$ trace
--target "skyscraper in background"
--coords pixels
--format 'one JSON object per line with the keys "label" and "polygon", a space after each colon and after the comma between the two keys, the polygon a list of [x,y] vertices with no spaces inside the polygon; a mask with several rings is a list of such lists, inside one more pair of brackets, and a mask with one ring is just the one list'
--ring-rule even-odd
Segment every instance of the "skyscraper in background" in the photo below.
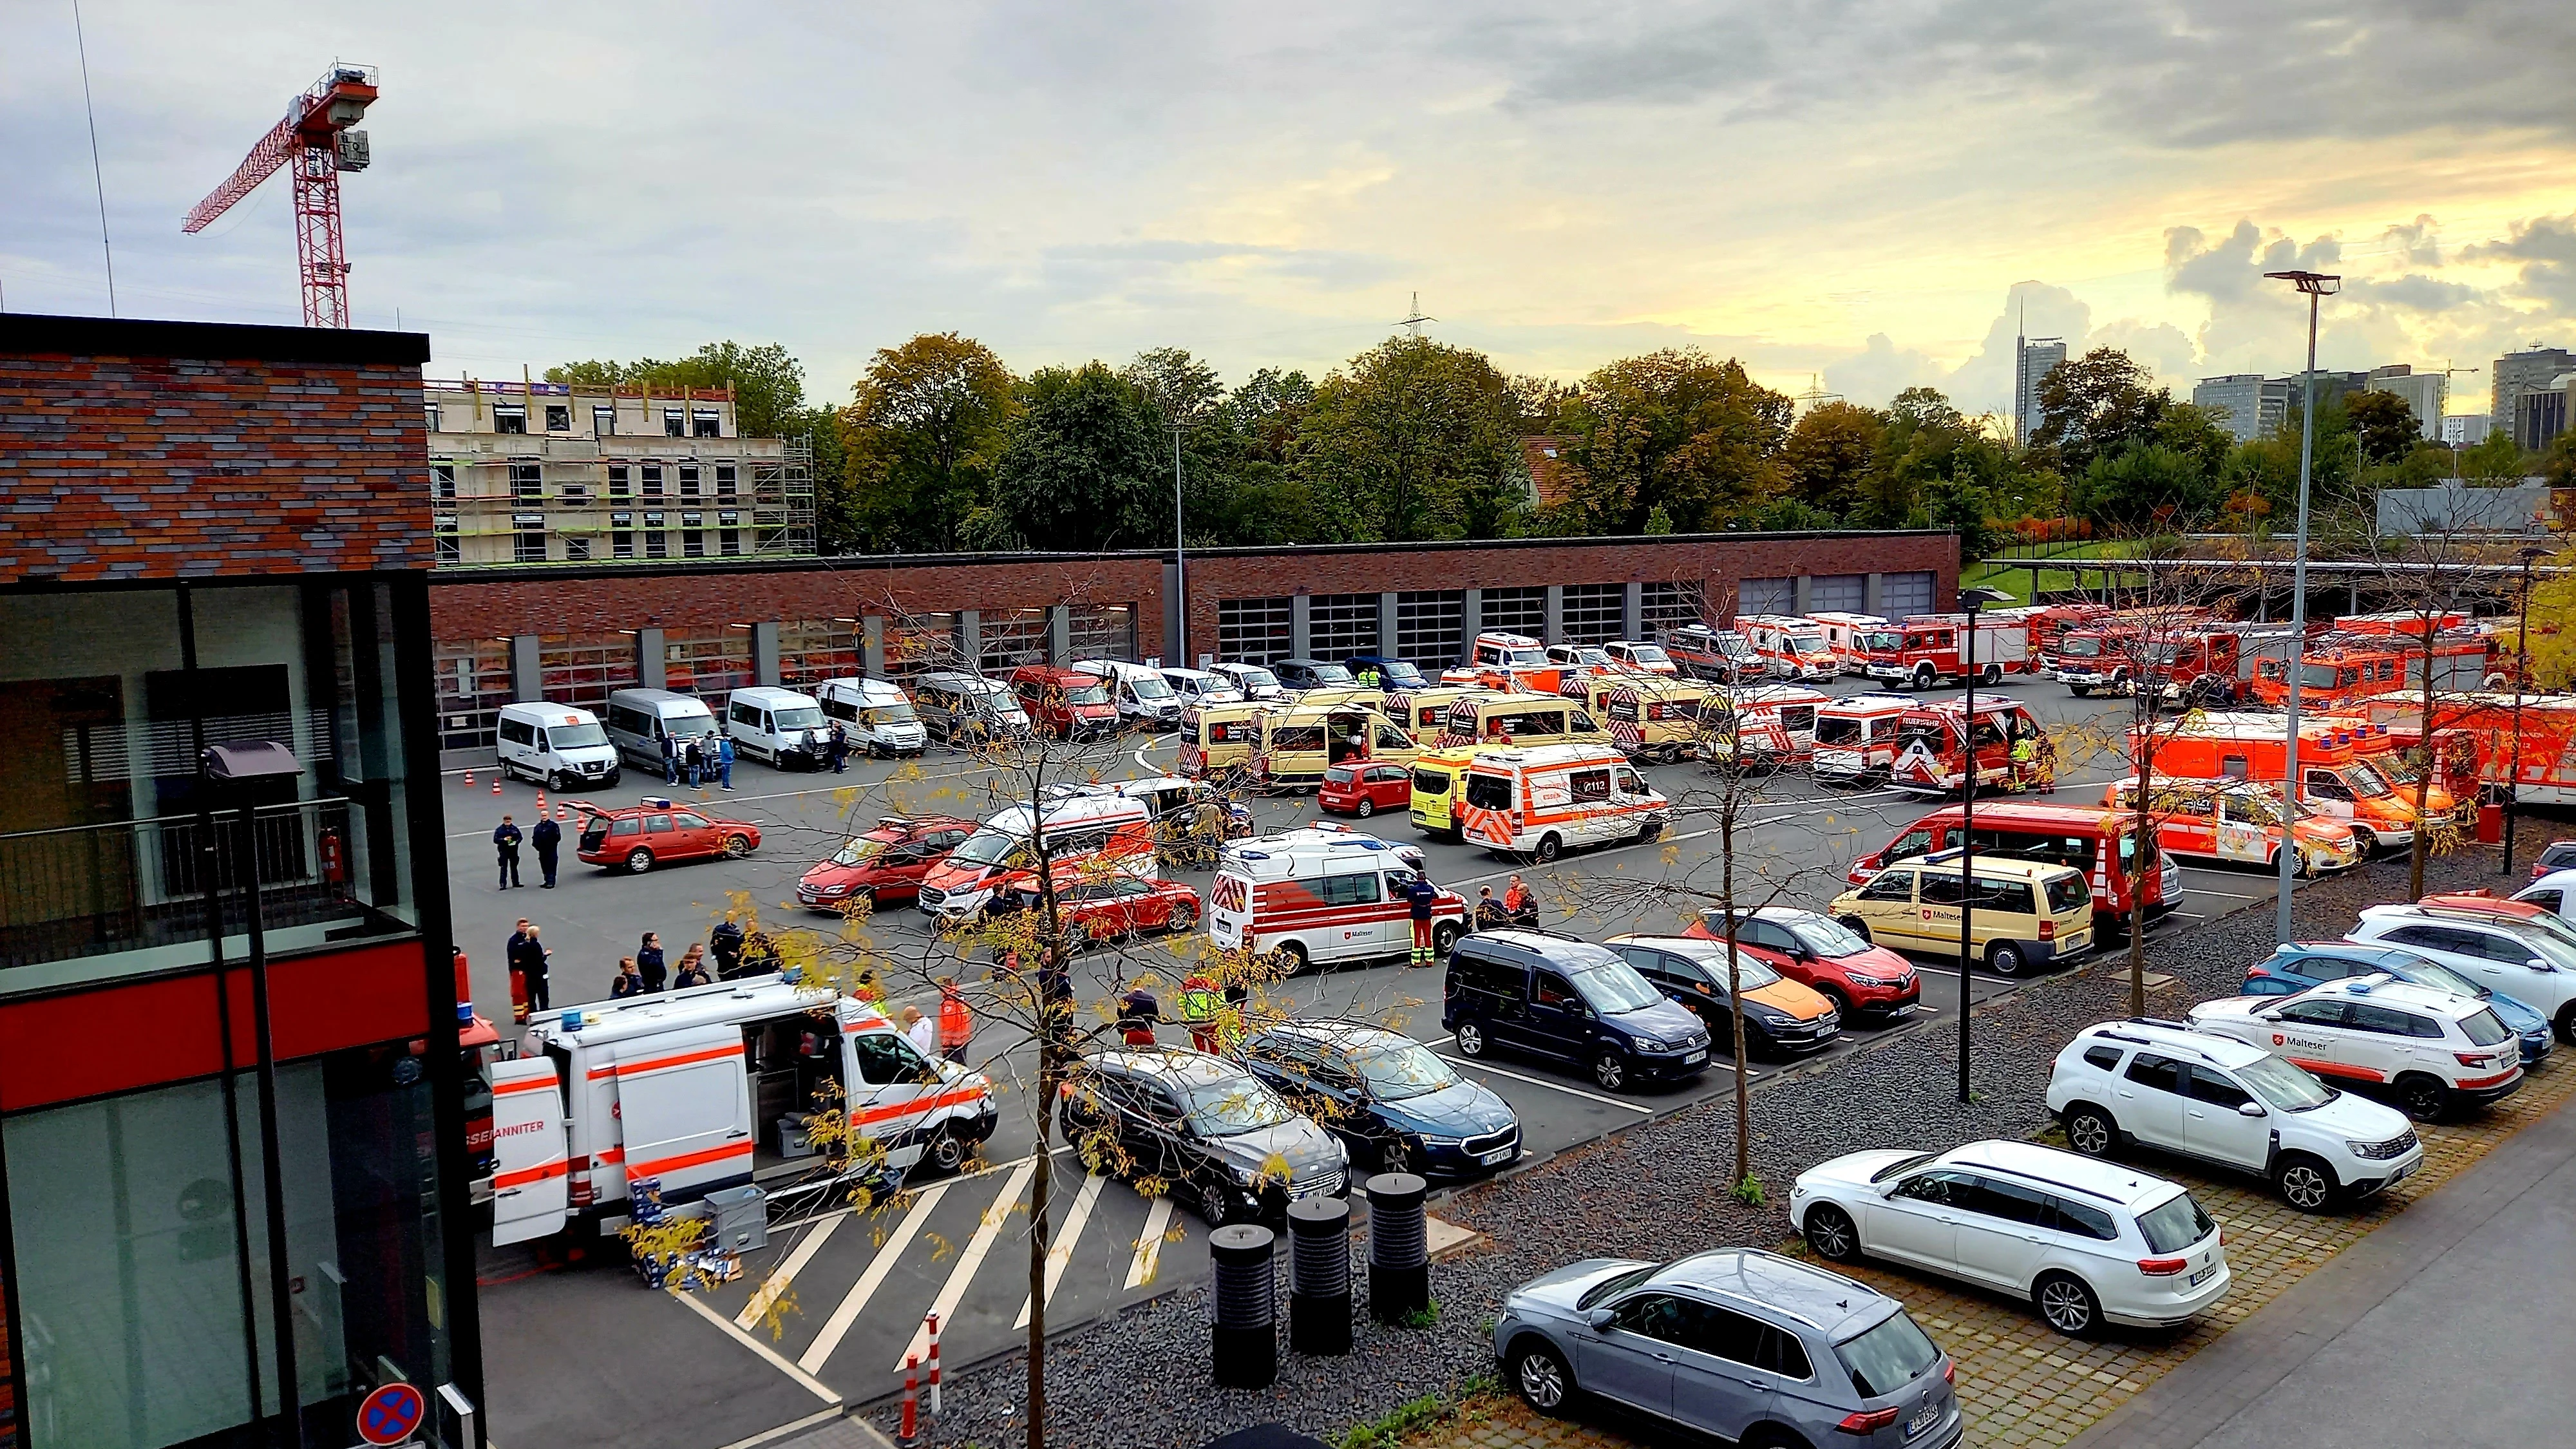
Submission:
{"label": "skyscraper in background", "polygon": [[2430,441],[2439,441],[2446,402],[2448,377],[2444,372],[2415,373],[2409,364],[2390,364],[2370,369],[2366,390],[2394,393],[2407,402],[2417,422],[2419,436]]}
{"label": "skyscraper in background", "polygon": [[2015,420],[2016,442],[2026,446],[2045,419],[2038,395],[2040,382],[2066,360],[2068,348],[2063,338],[2053,338],[2023,339],[2017,341]]}
{"label": "skyscraper in background", "polygon": [[2517,402],[2523,395],[2547,389],[2555,378],[2576,368],[2576,354],[2565,349],[2535,345],[2523,351],[2506,354],[2495,361],[2492,372],[2491,413],[2492,428],[2512,432],[2516,426]]}

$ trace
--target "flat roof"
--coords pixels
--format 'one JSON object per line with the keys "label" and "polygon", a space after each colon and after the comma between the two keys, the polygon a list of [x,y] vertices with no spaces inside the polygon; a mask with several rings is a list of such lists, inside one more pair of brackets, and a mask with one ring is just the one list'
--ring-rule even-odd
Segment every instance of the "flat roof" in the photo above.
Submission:
{"label": "flat roof", "polygon": [[0,313],[0,355],[39,355],[153,357],[418,367],[430,359],[430,337],[422,333],[34,314]]}

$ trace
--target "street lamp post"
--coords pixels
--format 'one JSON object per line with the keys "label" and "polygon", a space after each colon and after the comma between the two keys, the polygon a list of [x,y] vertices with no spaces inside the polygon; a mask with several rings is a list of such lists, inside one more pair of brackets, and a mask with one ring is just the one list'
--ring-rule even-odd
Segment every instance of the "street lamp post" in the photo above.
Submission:
{"label": "street lamp post", "polygon": [[[2310,494],[2313,456],[2317,332],[2321,297],[2338,293],[2341,277],[2305,271],[2266,272],[2268,278],[2290,281],[2310,302],[2302,427],[2302,437],[2293,566],[2292,651],[2288,669],[2287,715],[2283,803],[2293,824],[2299,816],[2299,718],[2304,668]],[[2294,829],[2287,833],[2279,854],[2276,902],[2276,941],[2286,944],[2292,940],[2292,891],[2299,858]]]}
{"label": "street lamp post", "polygon": [[[2521,767],[2522,710],[2529,667],[2527,644],[2531,570],[2534,561],[2549,551],[2536,546],[2526,546],[2517,552],[2520,570],[2516,665],[2513,676],[2512,735],[2508,778],[2503,805],[2502,875],[2511,877],[2514,861],[2514,832],[2517,821]],[[2431,768],[2428,739],[2426,768]]]}
{"label": "street lamp post", "polygon": [[1977,672],[1975,646],[1978,611],[1984,605],[2009,601],[2011,596],[1998,589],[1973,585],[1957,591],[1964,614],[1962,653],[1965,701],[1963,724],[1963,775],[1960,867],[1962,883],[1959,977],[1959,1053],[1958,1100],[1971,1101],[1971,972],[1975,891],[1973,879],[1973,805],[1977,781],[1976,737],[1975,733]]}
{"label": "street lamp post", "polygon": [[1181,442],[1184,424],[1176,417],[1172,426],[1175,499],[1175,657],[1169,667],[1186,669],[1194,666],[1188,650],[1187,619],[1188,603],[1183,518],[1183,480]]}

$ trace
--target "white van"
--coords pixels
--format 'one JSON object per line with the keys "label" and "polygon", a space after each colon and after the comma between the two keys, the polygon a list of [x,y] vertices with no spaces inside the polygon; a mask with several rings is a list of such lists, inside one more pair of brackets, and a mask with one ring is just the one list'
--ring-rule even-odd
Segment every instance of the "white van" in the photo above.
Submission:
{"label": "white van", "polygon": [[1156,731],[1177,730],[1183,703],[1158,670],[1143,665],[1121,661],[1076,661],[1070,668],[1101,678],[1109,687],[1123,724],[1140,725]]}
{"label": "white van", "polygon": [[1287,701],[1291,694],[1270,670],[1261,665],[1235,662],[1218,662],[1210,665],[1210,671],[1220,677],[1249,701]]}
{"label": "white van", "polygon": [[498,713],[498,762],[502,775],[528,778],[560,794],[579,787],[598,788],[614,786],[620,778],[619,755],[595,717],[581,709],[538,701],[507,704]]}
{"label": "white van", "polygon": [[1158,672],[1184,708],[1201,705],[1240,702],[1246,697],[1228,678],[1212,672],[1190,669],[1167,668]]}
{"label": "white van", "polygon": [[[1210,937],[1220,949],[1278,953],[1292,972],[1307,965],[1404,955],[1412,949],[1411,907],[1403,893],[1423,871],[1423,851],[1339,826],[1315,826],[1233,842],[1224,851],[1208,896]],[[1467,928],[1467,904],[1463,896],[1443,888],[1434,905],[1433,949],[1443,957]]]}
{"label": "white van", "polygon": [[1027,739],[1034,729],[1028,715],[1007,684],[963,671],[940,671],[922,675],[914,684],[915,703],[925,729],[944,742],[978,743],[1000,738]]}
{"label": "white van", "polygon": [[665,1205],[688,1204],[717,1189],[750,1183],[764,1154],[777,1162],[806,1147],[800,1117],[843,1102],[853,1123],[900,1168],[921,1160],[951,1170],[994,1130],[999,1115],[989,1078],[953,1063],[924,1059],[882,1013],[867,1003],[770,975],[539,1013],[528,1029],[519,1058],[491,1064],[495,1168],[491,1183],[495,1247],[551,1235],[580,1220],[604,1236],[627,1225],[630,1181],[655,1179]]}
{"label": "white van", "polygon": [[734,689],[728,697],[726,727],[739,752],[781,768],[819,768],[827,762],[830,727],[818,700],[790,689],[763,686]]}
{"label": "white van", "polygon": [[843,727],[854,747],[876,756],[921,755],[927,747],[927,732],[909,699],[899,687],[887,681],[865,678],[832,680],[816,687],[813,695],[825,716]]}
{"label": "white van", "polygon": [[714,736],[720,732],[711,710],[697,697],[666,690],[638,688],[618,691],[610,695],[604,725],[609,740],[625,759],[660,775],[663,768],[662,740],[667,737],[676,744],[693,737]]}

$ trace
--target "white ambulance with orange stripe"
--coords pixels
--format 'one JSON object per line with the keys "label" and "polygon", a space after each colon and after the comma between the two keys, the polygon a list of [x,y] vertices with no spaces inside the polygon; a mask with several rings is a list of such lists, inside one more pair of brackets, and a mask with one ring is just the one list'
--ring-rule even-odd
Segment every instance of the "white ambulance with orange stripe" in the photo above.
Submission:
{"label": "white ambulance with orange stripe", "polygon": [[1652,840],[1670,823],[1671,801],[1651,788],[1617,747],[1579,744],[1482,751],[1468,766],[1462,801],[1454,810],[1465,844],[1551,862],[1566,848],[1628,840]]}
{"label": "white ambulance with orange stripe", "polygon": [[630,1182],[655,1178],[665,1204],[689,1204],[716,1190],[752,1183],[757,1167],[790,1161],[782,1153],[803,1147],[796,1117],[845,1102],[857,1134],[886,1149],[889,1164],[954,1167],[993,1132],[999,1114],[989,1077],[950,1062],[925,1060],[880,1010],[866,1002],[768,975],[545,1012],[529,1028],[517,1058],[492,1064],[495,1169],[491,1182],[495,1246],[552,1235],[575,1223],[593,1223],[603,1236],[626,1226]]}
{"label": "white ambulance with orange stripe", "polygon": [[[1405,893],[1425,868],[1422,850],[1336,825],[1318,825],[1234,842],[1225,849],[1216,877],[1207,892],[1209,935],[1218,949],[1278,956],[1292,972],[1305,966],[1405,955],[1412,949],[1411,905]],[[1467,903],[1460,894],[1441,889],[1433,905],[1434,950],[1443,957],[1467,927]]]}

